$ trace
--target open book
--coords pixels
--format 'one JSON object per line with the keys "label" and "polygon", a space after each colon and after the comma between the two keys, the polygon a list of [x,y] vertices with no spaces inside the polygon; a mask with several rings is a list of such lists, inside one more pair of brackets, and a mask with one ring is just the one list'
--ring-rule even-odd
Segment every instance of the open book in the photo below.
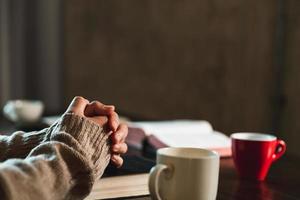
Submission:
{"label": "open book", "polygon": [[231,156],[231,145],[230,138],[224,134],[214,130],[209,122],[202,120],[173,120],[171,121],[143,122],[131,122],[128,124],[129,128],[129,134],[127,140],[128,145],[131,146],[148,150],[152,148],[154,152],[157,148],[169,147],[189,147],[202,148],[214,150],[219,153],[221,157],[226,157]]}

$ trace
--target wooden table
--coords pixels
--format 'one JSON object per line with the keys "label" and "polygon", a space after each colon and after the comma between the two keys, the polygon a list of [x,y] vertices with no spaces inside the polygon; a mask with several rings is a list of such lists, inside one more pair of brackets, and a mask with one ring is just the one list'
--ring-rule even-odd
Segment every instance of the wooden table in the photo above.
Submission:
{"label": "wooden table", "polygon": [[[300,200],[300,160],[292,157],[284,156],[279,160],[273,164],[265,181],[261,182],[252,181],[246,180],[239,180],[234,167],[232,159],[221,159],[220,173],[217,200]],[[151,197],[140,197],[136,198],[127,198],[125,199],[138,200],[149,200]]]}
{"label": "wooden table", "polygon": [[298,159],[285,156],[279,160],[271,166],[268,176],[265,181],[261,182],[252,181],[246,180],[240,180],[237,175],[234,167],[232,159],[225,159],[221,161],[220,177],[218,195],[217,199],[223,200],[227,199],[242,200],[274,200],[272,199],[293,200],[300,199],[300,164]]}
{"label": "wooden table", "polygon": [[[239,180],[234,167],[232,159],[221,159],[220,170],[219,185],[217,197],[217,200],[300,200],[300,159],[285,155],[277,161],[272,165],[270,170],[268,176],[264,182],[258,182],[246,180]],[[3,133],[10,133],[15,130],[11,123],[0,121],[0,126]],[[150,197],[138,197],[133,198],[123,198],[121,199],[142,200],[149,200]]]}

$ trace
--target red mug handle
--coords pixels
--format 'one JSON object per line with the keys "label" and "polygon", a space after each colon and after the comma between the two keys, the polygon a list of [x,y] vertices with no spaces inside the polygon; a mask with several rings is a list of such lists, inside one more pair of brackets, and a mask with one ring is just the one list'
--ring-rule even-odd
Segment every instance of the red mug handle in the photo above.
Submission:
{"label": "red mug handle", "polygon": [[278,159],[285,153],[286,149],[286,145],[284,141],[282,140],[277,140],[277,142],[274,154],[273,155],[273,161],[276,161]]}

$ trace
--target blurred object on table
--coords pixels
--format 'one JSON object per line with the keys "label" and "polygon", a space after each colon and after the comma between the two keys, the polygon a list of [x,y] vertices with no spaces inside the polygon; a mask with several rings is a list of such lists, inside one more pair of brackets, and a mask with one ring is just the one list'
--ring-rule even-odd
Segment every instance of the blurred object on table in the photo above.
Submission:
{"label": "blurred object on table", "polygon": [[41,117],[43,113],[44,109],[44,105],[42,101],[36,100],[10,100],[4,105],[3,112],[4,116],[11,121],[15,123],[20,123],[24,124],[33,123],[37,122]]}
{"label": "blurred object on table", "polygon": [[10,121],[14,123],[15,126],[19,129],[26,131],[30,131],[40,129],[45,127],[45,124],[40,121],[42,115],[44,110],[44,104],[42,101],[36,100],[11,100],[7,101],[3,108],[3,113],[6,118]]}

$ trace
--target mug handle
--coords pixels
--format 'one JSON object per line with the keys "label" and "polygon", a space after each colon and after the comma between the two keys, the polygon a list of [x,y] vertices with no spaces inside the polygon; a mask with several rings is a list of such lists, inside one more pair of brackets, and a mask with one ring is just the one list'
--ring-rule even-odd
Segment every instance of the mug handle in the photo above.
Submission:
{"label": "mug handle", "polygon": [[163,172],[169,169],[167,165],[162,164],[158,164],[155,166],[151,168],[153,169],[151,169],[148,183],[151,199],[156,200],[162,200],[162,199],[159,194],[159,178],[162,172]]}
{"label": "mug handle", "polygon": [[277,140],[276,148],[274,153],[272,157],[274,162],[275,161],[278,159],[285,153],[286,149],[286,145],[284,141],[282,140]]}

